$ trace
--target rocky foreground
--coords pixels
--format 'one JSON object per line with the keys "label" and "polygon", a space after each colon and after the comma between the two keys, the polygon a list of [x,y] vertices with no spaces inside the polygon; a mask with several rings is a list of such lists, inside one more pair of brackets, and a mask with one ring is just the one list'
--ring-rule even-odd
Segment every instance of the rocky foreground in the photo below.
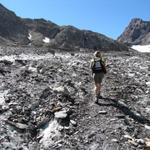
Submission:
{"label": "rocky foreground", "polygon": [[125,150],[139,150],[150,149],[150,59],[149,54],[141,54],[130,52],[115,52],[103,53],[107,60],[107,64],[108,72],[104,80],[103,85],[102,94],[104,98],[99,100],[99,104],[94,104],[94,87],[91,74],[89,67],[89,62],[92,57],[92,53],[49,53],[42,49],[4,47],[0,47],[0,55],[0,104],[0,149],[17,150],[46,150],[50,149],[55,150]]}

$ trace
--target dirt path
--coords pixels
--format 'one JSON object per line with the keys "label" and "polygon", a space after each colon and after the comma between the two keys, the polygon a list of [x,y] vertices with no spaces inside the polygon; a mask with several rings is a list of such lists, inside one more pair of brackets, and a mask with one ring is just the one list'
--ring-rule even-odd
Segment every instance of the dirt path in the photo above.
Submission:
{"label": "dirt path", "polygon": [[[149,137],[149,133],[145,130],[144,126],[147,122],[147,118],[137,113],[130,105],[126,105],[124,100],[122,100],[119,96],[115,95],[116,93],[115,84],[109,84],[116,82],[117,75],[115,74],[108,73],[103,83],[102,95],[106,98],[99,101],[99,105],[94,103],[94,93],[93,89],[94,85],[91,77],[89,77],[89,81],[87,87],[91,87],[88,90],[88,94],[84,97],[84,101],[79,105],[78,112],[78,120],[77,118],[78,125],[77,130],[74,134],[69,137],[69,143],[72,143],[73,149],[94,150],[123,150],[127,149],[132,150],[138,150],[145,149],[143,144],[136,142],[135,143],[135,139],[144,139],[145,137]],[[125,138],[131,135],[131,139]],[[114,68],[115,66],[111,67]]]}
{"label": "dirt path", "polygon": [[78,130],[76,134],[72,135],[75,136],[77,140],[77,144],[76,144],[78,149],[90,149],[88,150],[104,149],[108,150],[109,149],[116,150],[120,147],[118,143],[120,139],[121,129],[120,131],[117,129],[121,128],[122,124],[123,124],[123,120],[119,119],[116,118],[117,115],[122,115],[113,106],[111,106],[110,102],[106,102],[105,100],[99,100],[99,104],[95,104],[94,102],[93,85],[90,84],[91,89],[89,89],[91,94],[87,95],[85,98],[84,102],[80,105],[79,110],[80,110],[78,118],[79,118],[78,126]]}

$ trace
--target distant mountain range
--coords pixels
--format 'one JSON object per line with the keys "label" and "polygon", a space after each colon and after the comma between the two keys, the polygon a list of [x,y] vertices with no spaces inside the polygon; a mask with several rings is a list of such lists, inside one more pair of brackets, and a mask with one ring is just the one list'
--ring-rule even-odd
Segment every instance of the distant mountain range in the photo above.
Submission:
{"label": "distant mountain range", "polygon": [[130,45],[143,45],[150,44],[150,21],[142,21],[144,20],[137,18],[133,18],[135,19],[132,19],[128,26],[126,28],[124,32],[118,37],[117,41],[123,43]]}
{"label": "distant mountain range", "polygon": [[39,46],[37,47],[46,46],[60,48],[70,49],[71,50],[83,48],[93,49],[114,50],[120,50],[118,51],[128,50],[128,48],[123,44],[121,44],[114,40],[102,34],[86,30],[81,30],[76,28],[72,26],[60,26],[50,21],[49,21],[42,19],[27,19],[29,18],[24,19],[19,17],[13,12],[9,10],[2,5],[0,3],[0,44],[3,45],[22,45]]}

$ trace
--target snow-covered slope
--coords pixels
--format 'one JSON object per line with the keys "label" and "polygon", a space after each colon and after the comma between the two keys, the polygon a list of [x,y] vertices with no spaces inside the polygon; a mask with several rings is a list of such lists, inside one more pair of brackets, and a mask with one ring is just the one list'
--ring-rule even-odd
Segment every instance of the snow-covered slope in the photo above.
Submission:
{"label": "snow-covered slope", "polygon": [[44,43],[50,43],[50,39],[47,37],[46,36],[43,40]]}
{"label": "snow-covered slope", "polygon": [[143,52],[150,53],[150,45],[133,45],[131,48],[136,50],[140,52]]}

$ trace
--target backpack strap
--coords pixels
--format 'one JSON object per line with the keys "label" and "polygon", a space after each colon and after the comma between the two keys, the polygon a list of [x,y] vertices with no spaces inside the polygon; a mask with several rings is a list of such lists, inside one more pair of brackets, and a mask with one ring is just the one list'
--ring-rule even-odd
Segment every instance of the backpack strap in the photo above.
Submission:
{"label": "backpack strap", "polygon": [[102,68],[103,71],[106,75],[107,72],[106,67],[103,61],[101,59],[100,61]]}
{"label": "backpack strap", "polygon": [[[100,60],[99,59],[102,69],[102,73],[103,71],[106,75],[107,71],[105,65],[101,57]],[[92,73],[96,72],[93,70],[93,69],[96,61],[94,57],[93,59],[93,63],[91,69],[92,69]],[[98,60],[97,59],[97,61],[98,61]]]}

